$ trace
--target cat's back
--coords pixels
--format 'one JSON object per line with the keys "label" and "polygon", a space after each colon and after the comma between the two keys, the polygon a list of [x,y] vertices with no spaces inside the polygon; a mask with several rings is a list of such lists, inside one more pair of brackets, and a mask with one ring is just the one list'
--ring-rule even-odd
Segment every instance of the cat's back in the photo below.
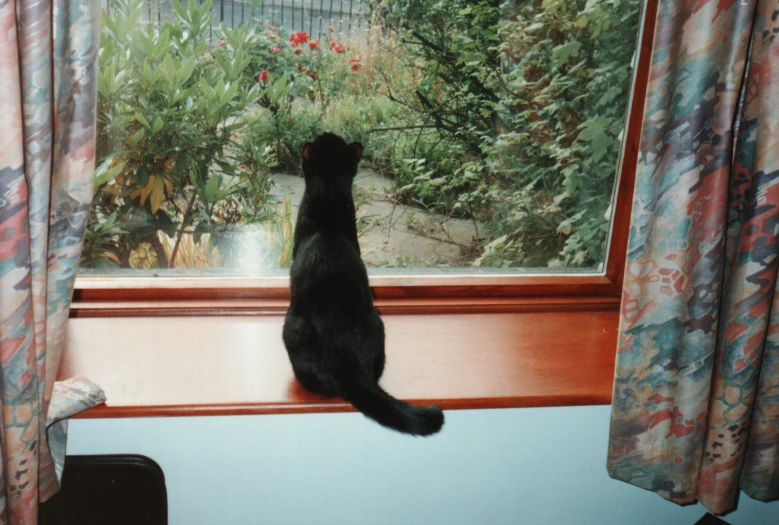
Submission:
{"label": "cat's back", "polygon": [[339,310],[339,304],[347,309],[358,308],[372,305],[369,285],[366,270],[358,251],[346,237],[332,232],[323,231],[314,233],[300,243],[291,270],[292,301],[303,298],[310,307],[318,306],[317,310],[334,311]]}

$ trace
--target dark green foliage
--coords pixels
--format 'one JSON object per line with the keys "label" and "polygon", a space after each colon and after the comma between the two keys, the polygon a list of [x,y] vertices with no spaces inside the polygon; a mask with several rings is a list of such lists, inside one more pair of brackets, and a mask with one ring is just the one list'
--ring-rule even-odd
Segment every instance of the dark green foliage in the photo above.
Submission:
{"label": "dark green foliage", "polygon": [[[608,231],[610,205],[630,89],[631,63],[637,37],[640,0],[539,1],[388,0],[380,4],[384,18],[406,48],[404,55],[410,67],[420,67],[423,78],[411,91],[391,93],[392,98],[413,112],[418,123],[433,126],[449,152],[446,160],[425,158],[426,171],[413,178],[415,193],[426,202],[452,203],[453,210],[464,209],[486,220],[488,237],[478,264],[489,266],[556,266],[595,267],[602,263]],[[430,195],[432,184],[438,197]]]}
{"label": "dark green foliage", "polygon": [[83,265],[95,267],[132,266],[130,259],[143,251],[154,254],[142,267],[173,265],[170,241],[190,234],[197,244],[205,233],[229,260],[231,231],[276,217],[277,204],[272,195],[271,169],[294,173],[299,169],[301,145],[327,129],[364,145],[363,165],[395,180],[394,199],[446,215],[480,220],[480,254],[473,250],[474,265],[497,267],[564,267],[597,268],[603,261],[610,220],[610,208],[632,76],[631,63],[637,38],[640,0],[375,0],[370,32],[359,37],[330,33],[327,42],[312,41],[304,32],[293,33],[260,20],[233,29],[221,28],[210,46],[206,35],[212,22],[211,2],[172,2],[175,19],[158,27],[139,27],[141,0],[117,0],[114,16],[104,16],[101,40],[98,115],[98,164],[92,215],[85,242]]}

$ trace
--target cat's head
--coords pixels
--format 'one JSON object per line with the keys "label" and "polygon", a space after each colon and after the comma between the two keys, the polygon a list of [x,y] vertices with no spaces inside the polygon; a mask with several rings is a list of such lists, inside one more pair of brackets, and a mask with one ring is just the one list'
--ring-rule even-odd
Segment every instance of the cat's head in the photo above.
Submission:
{"label": "cat's head", "polygon": [[351,181],[356,174],[358,164],[362,156],[363,148],[359,142],[354,142],[347,144],[345,140],[339,136],[325,131],[311,142],[304,144],[302,151],[302,165],[305,178],[338,179],[347,178]]}

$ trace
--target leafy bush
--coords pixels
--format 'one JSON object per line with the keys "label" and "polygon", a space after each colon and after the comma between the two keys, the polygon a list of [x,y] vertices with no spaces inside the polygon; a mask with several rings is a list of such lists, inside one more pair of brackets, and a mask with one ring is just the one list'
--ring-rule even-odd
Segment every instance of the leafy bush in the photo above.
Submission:
{"label": "leafy bush", "polygon": [[528,2],[407,0],[387,0],[380,5],[385,20],[406,47],[405,56],[409,66],[424,64],[422,80],[409,89],[391,94],[392,99],[415,114],[415,123],[432,126],[447,141],[452,163],[437,169],[415,167],[414,191],[423,201],[432,185],[457,199],[452,209],[466,209],[487,219],[488,238],[476,265],[501,266],[596,266],[602,262],[608,230],[608,213],[629,91],[631,62],[639,17],[640,0],[589,0],[584,7],[564,0],[537,0]]}
{"label": "leafy bush", "polygon": [[361,66],[361,59],[348,54],[345,45],[331,36],[327,43],[312,38],[305,32],[288,33],[285,28],[273,26],[270,22],[265,21],[254,26],[248,25],[229,30],[222,27],[224,39],[220,39],[214,55],[220,64],[241,53],[246,53],[247,63],[241,76],[242,85],[249,90],[258,84],[266,89],[257,102],[268,111],[259,113],[258,117],[266,122],[259,127],[266,141],[273,145],[279,168],[288,170],[297,168],[299,164],[299,150],[305,142],[326,129],[319,121],[324,118],[331,104],[342,96],[350,71],[358,71]]}
{"label": "leafy bush", "polygon": [[323,43],[262,20],[229,30],[222,25],[212,46],[205,36],[212,26],[211,3],[171,1],[175,19],[155,27],[139,27],[142,0],[116,0],[114,18],[104,15],[100,52],[98,161],[92,217],[86,236],[83,265],[95,267],[162,267],[202,265],[205,256],[226,265],[244,264],[240,248],[248,242],[241,232],[259,232],[257,251],[288,265],[290,206],[272,196],[271,170],[298,172],[302,144],[327,129],[365,146],[363,165],[395,179],[396,198],[447,215],[477,219],[485,223],[480,255],[473,264],[498,267],[594,267],[603,261],[609,222],[609,211],[629,91],[632,60],[641,0],[530,0],[516,3],[491,0],[374,0],[371,30],[360,36],[331,33]]}
{"label": "leafy bush", "polygon": [[[142,5],[141,0],[119,0],[114,3],[115,15],[103,14],[98,84],[98,158],[102,163],[96,175],[95,196],[82,259],[85,267],[130,267],[131,255],[142,246],[151,246],[158,267],[172,267],[183,235],[194,233],[197,241],[201,234],[211,232],[217,236],[237,225],[268,220],[274,216],[273,210],[263,205],[268,184],[256,184],[259,173],[244,169],[231,155],[237,135],[245,126],[243,111],[263,95],[259,85],[244,90],[239,79],[250,60],[241,48],[216,60],[207,47],[205,35],[212,21],[210,0],[199,6],[192,0],[186,9],[178,0],[171,0],[177,22],[163,24],[159,27],[139,27]],[[166,254],[159,232],[176,239],[172,253]]]}

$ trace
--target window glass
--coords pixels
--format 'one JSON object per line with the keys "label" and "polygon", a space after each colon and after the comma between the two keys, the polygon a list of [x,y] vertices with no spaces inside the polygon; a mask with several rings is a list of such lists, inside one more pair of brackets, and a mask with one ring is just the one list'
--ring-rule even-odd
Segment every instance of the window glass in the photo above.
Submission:
{"label": "window glass", "polygon": [[247,1],[109,0],[104,3],[99,62],[98,155],[93,205],[81,263],[82,274],[132,275],[145,271],[207,275],[211,273],[274,274],[290,266],[295,218],[304,187],[299,168],[302,144],[327,129],[364,145],[364,157],[353,189],[363,258],[369,267],[452,272],[599,271],[603,266],[610,224],[613,194],[630,93],[641,6],[640,0],[376,0],[307,0]]}

